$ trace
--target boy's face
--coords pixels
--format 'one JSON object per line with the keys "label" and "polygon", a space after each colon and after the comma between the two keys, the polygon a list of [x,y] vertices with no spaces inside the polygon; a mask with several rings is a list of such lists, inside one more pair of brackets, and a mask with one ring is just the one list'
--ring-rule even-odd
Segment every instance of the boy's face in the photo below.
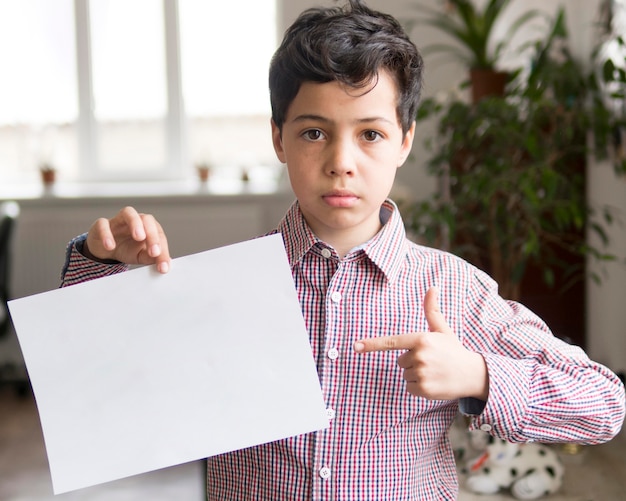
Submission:
{"label": "boy's face", "polygon": [[298,199],[305,219],[317,236],[335,247],[345,251],[370,239],[380,230],[379,208],[391,190],[397,169],[404,163],[410,151],[414,135],[414,125],[404,137],[396,112],[396,84],[387,72],[382,72],[377,82],[366,89],[348,89],[336,82],[322,84],[305,82],[289,107],[281,133],[272,122],[273,143],[279,160],[286,163],[293,191]]}

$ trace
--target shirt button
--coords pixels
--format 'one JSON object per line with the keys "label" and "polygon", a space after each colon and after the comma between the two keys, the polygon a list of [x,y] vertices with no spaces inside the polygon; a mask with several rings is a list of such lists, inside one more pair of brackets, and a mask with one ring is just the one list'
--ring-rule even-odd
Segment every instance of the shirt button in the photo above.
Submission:
{"label": "shirt button", "polygon": [[330,478],[331,472],[330,468],[326,467],[322,467],[319,471],[319,475],[322,479],[326,480]]}
{"label": "shirt button", "polygon": [[335,419],[336,413],[334,409],[329,407],[329,408],[326,409],[326,414],[329,420]]}
{"label": "shirt button", "polygon": [[331,294],[331,300],[336,303],[340,302],[342,298],[342,296],[340,292],[339,292],[336,291]]}
{"label": "shirt button", "polygon": [[339,353],[338,349],[334,348],[332,348],[328,350],[327,355],[330,360],[335,360],[339,357]]}
{"label": "shirt button", "polygon": [[487,432],[488,432],[492,430],[492,426],[488,424],[484,424],[480,425],[480,430]]}
{"label": "shirt button", "polygon": [[321,252],[322,256],[327,259],[331,257],[332,254],[330,250],[326,248],[323,248]]}

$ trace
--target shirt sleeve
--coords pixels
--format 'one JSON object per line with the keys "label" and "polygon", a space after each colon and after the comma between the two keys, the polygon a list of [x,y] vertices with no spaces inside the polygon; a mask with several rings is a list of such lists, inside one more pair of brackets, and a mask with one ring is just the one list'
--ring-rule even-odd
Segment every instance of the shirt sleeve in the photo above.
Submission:
{"label": "shirt sleeve", "polygon": [[588,444],[600,443],[611,439],[619,432],[624,421],[625,401],[624,385],[611,370],[591,360],[581,348],[569,344],[555,337],[544,322],[521,304],[503,300],[497,293],[496,283],[482,273],[477,273],[468,295],[465,329],[465,342],[469,349],[483,354],[489,374],[489,396],[486,403],[464,399],[460,404],[461,410],[472,416],[470,429],[481,429],[512,442],[578,442]]}
{"label": "shirt sleeve", "polygon": [[69,242],[66,248],[65,262],[61,274],[61,287],[71,286],[75,284],[102,277],[119,273],[129,269],[129,265],[116,261],[98,262],[85,257],[82,253],[83,246],[87,236],[86,233],[76,237]]}

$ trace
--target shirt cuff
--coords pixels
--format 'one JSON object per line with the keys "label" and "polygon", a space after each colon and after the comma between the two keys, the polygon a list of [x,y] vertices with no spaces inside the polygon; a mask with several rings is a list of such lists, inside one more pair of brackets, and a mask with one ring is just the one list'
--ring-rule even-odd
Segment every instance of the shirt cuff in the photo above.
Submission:
{"label": "shirt cuff", "polygon": [[486,405],[486,401],[485,401],[471,397],[460,399],[459,404],[459,408],[461,413],[468,416],[478,416],[483,412]]}
{"label": "shirt cuff", "polygon": [[87,232],[76,237],[69,242],[66,249],[65,262],[61,273],[62,287],[79,283],[128,270],[130,266],[121,262],[110,260],[102,262],[95,261],[88,258],[83,255],[83,247],[87,237]]}
{"label": "shirt cuff", "polygon": [[487,365],[489,376],[489,396],[487,402],[471,398],[461,400],[459,404],[461,412],[473,416],[470,425],[470,429],[477,430],[489,431],[495,436],[515,442],[524,440],[519,432],[522,428],[523,418],[527,415],[530,396],[528,369],[526,361],[513,359],[499,355],[489,354],[483,354]]}

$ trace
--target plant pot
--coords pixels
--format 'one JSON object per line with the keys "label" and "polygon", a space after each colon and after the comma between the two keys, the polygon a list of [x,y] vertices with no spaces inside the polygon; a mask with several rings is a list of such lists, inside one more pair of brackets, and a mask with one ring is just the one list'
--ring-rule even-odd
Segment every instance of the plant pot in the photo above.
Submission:
{"label": "plant pot", "polygon": [[42,182],[45,186],[50,186],[54,184],[56,179],[56,171],[54,170],[40,170]]}
{"label": "plant pot", "polygon": [[470,70],[470,78],[472,93],[472,101],[475,103],[486,97],[493,96],[503,96],[505,93],[505,89],[509,73],[497,71],[490,69],[474,68]]}
{"label": "plant pot", "polygon": [[203,183],[204,183],[208,182],[211,172],[211,171],[210,167],[204,164],[200,164],[202,165],[197,165],[196,168],[199,180]]}

